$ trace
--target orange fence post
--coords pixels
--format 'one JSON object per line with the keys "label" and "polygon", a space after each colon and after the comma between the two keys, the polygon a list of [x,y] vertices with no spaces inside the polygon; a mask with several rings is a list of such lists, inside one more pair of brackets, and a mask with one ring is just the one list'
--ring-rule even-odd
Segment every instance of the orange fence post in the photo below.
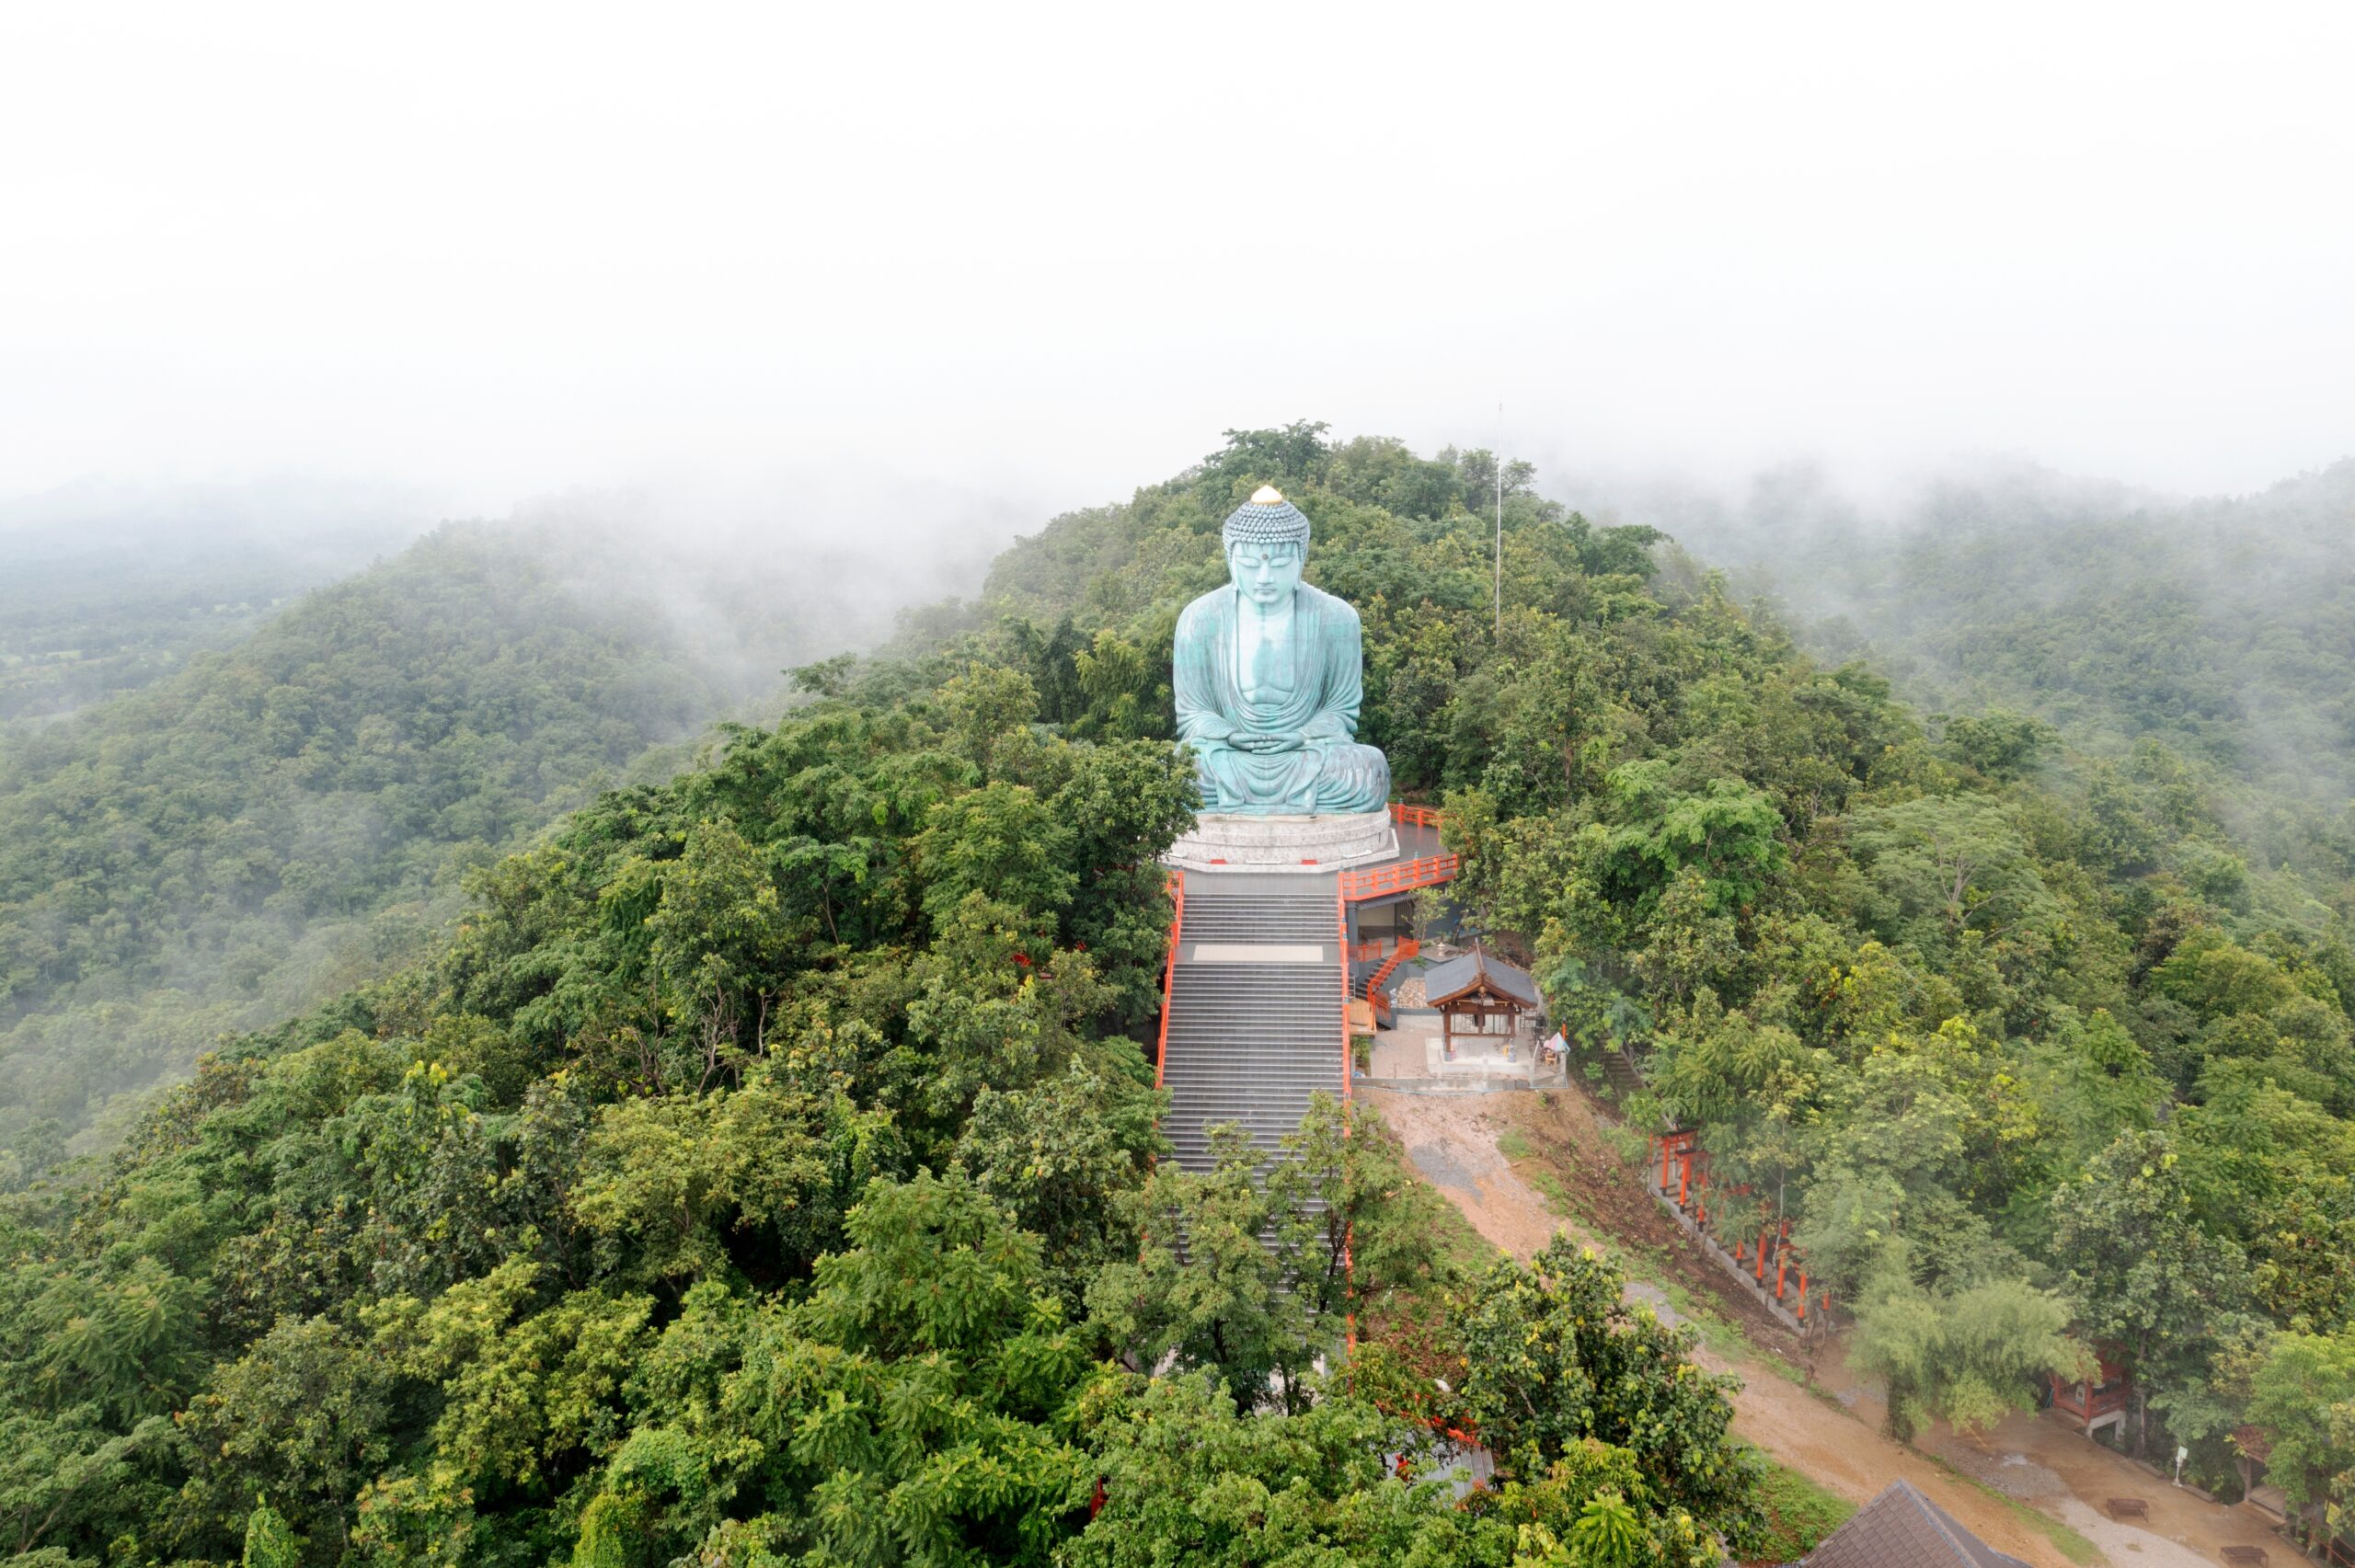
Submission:
{"label": "orange fence post", "polygon": [[1804,1265],[1802,1265],[1799,1276],[1798,1293],[1797,1302],[1797,1314],[1800,1322],[1804,1323],[1808,1314],[1808,1299],[1809,1292],[1807,1274]]}
{"label": "orange fence post", "polygon": [[[1345,956],[1339,967],[1341,1001],[1340,1042],[1344,1116],[1341,1131],[1345,1139],[1350,1135],[1347,1111],[1352,1099],[1353,1044],[1349,1014],[1350,1004],[1349,965]],[[1353,1226],[1344,1230],[1342,1251],[1342,1269],[1346,1289],[1353,1292]],[[1340,950],[1346,950],[1349,918],[1348,898],[1337,894],[1337,933]],[[1359,1345],[1353,1300],[1347,1317],[1345,1340],[1347,1351],[1353,1356]]]}
{"label": "orange fence post", "polygon": [[1755,1257],[1754,1280],[1763,1287],[1763,1270],[1767,1249],[1767,1240],[1772,1227],[1763,1229]]}
{"label": "orange fence post", "polygon": [[[1340,966],[1341,1016],[1340,1021],[1340,1063],[1343,1093],[1341,1097],[1345,1104],[1352,1099],[1353,1041],[1349,1013],[1350,999],[1349,980],[1349,965],[1345,957]],[[1337,931],[1340,949],[1346,950],[1349,918],[1348,900],[1337,897]]]}
{"label": "orange fence post", "polygon": [[1778,1302],[1783,1301],[1785,1291],[1785,1283],[1787,1266],[1787,1254],[1785,1249],[1778,1247],[1776,1278],[1775,1289],[1775,1299]]}

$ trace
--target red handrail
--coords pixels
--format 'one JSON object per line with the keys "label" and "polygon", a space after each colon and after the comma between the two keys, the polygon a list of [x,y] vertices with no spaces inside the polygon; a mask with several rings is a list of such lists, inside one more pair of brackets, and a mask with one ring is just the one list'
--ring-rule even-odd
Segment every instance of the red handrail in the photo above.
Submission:
{"label": "red handrail", "polygon": [[1167,1032],[1171,1001],[1174,992],[1174,969],[1178,952],[1182,927],[1184,895],[1184,876],[1182,870],[1172,869],[1168,876],[1166,886],[1173,897],[1173,912],[1170,923],[1164,979],[1164,1003],[1159,1020],[1155,1068],[1155,1089],[1164,1087]]}
{"label": "red handrail", "polygon": [[1369,979],[1366,988],[1366,1001],[1375,1003],[1382,984],[1404,960],[1419,955],[1419,942],[1408,937],[1403,941]]}
{"label": "red handrail", "polygon": [[1338,876],[1340,895],[1344,901],[1355,901],[1453,880],[1460,870],[1461,857],[1451,853],[1343,872]]}
{"label": "red handrail", "polygon": [[[1339,968],[1341,1009],[1339,1024],[1343,1118],[1341,1131],[1345,1140],[1350,1135],[1349,1110],[1352,1101],[1353,1039],[1350,1016],[1350,997],[1349,979],[1350,967],[1346,953],[1349,925],[1349,900],[1345,895],[1337,895],[1337,953],[1343,954]],[[1354,1308],[1353,1230],[1352,1226],[1344,1229],[1341,1261],[1345,1283],[1345,1298],[1351,1301],[1346,1316],[1345,1347],[1353,1357],[1359,1345]]]}
{"label": "red handrail", "polygon": [[1415,826],[1437,830],[1442,825],[1442,813],[1436,808],[1421,806],[1395,802],[1390,804],[1389,810],[1395,823],[1401,826]]}
{"label": "red handrail", "polygon": [[[1349,962],[1345,955],[1339,966],[1341,1005],[1339,1024],[1341,1060],[1342,1098],[1345,1107],[1351,1098],[1350,1085],[1352,1073],[1353,1038],[1350,1027],[1350,1010],[1351,1000],[1349,979]],[[1349,920],[1347,898],[1337,898],[1337,931],[1339,951],[1346,949]]]}

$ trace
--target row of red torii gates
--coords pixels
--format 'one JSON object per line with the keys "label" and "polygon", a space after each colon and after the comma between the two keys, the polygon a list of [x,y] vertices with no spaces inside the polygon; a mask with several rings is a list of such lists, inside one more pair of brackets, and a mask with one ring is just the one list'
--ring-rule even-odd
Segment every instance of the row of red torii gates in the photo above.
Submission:
{"label": "row of red torii gates", "polygon": [[[1790,1242],[1791,1218],[1761,1213],[1754,1239],[1744,1219],[1728,1254],[1739,1272],[1745,1273],[1762,1298],[1792,1316],[1803,1332],[1826,1329],[1832,1295],[1827,1288],[1810,1291],[1805,1254]],[[1736,1209],[1732,1201],[1752,1197],[1751,1184],[1716,1184],[1707,1150],[1699,1147],[1697,1130],[1683,1128],[1654,1137],[1651,1147],[1658,1162],[1654,1191],[1690,1221],[1703,1239],[1723,1251],[1723,1242],[1712,1232],[1711,1196],[1718,1193],[1719,1230]],[[2072,1381],[2054,1374],[2048,1378],[2052,1405],[2088,1436],[2105,1425],[2123,1424],[2131,1389],[2128,1375],[2110,1354],[2100,1354],[2094,1375]]]}
{"label": "row of red torii gates", "polygon": [[[1756,1237],[1750,1236],[1747,1219],[1734,1234],[1729,1255],[1739,1270],[1747,1273],[1758,1292],[1774,1305],[1790,1313],[1803,1330],[1809,1326],[1811,1303],[1814,1320],[1821,1323],[1832,1299],[1828,1288],[1810,1291],[1805,1255],[1789,1242],[1791,1220],[1788,1215],[1760,1214]],[[1721,1231],[1737,1209],[1730,1201],[1752,1197],[1752,1184],[1714,1184],[1708,1151],[1699,1147],[1697,1129],[1682,1129],[1658,1135],[1651,1140],[1658,1163],[1655,1192],[1692,1222],[1704,1238],[1724,1245],[1711,1231],[1710,1195],[1720,1194],[1718,1227]]]}

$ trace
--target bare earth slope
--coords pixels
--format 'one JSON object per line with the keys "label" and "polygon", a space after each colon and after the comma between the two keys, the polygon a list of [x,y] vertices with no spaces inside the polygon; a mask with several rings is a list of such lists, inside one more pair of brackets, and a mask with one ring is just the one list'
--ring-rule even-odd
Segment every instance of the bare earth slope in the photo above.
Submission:
{"label": "bare earth slope", "polygon": [[[1741,1330],[1740,1342],[1720,1331],[1695,1356],[1704,1366],[1740,1376],[1735,1431],[1780,1461],[1859,1505],[1899,1478],[1912,1482],[1995,1549],[2044,1568],[2071,1568],[2071,1561],[2048,1535],[1989,1489],[2040,1508],[2094,1541],[2112,1562],[2174,1568],[2218,1564],[2225,1544],[2282,1547],[2250,1514],[2200,1500],[2044,1418],[2015,1414],[1978,1439],[1936,1428],[1922,1439],[1936,1460],[1884,1436],[1876,1391],[1851,1377],[1835,1346],[1816,1353],[1813,1392],[1790,1377],[1808,1363],[1807,1350],[1688,1245],[1610,1147],[1587,1100],[1576,1093],[1441,1096],[1361,1090],[1401,1139],[1416,1169],[1451,1199],[1484,1238],[1517,1257],[1527,1258],[1560,1229],[1629,1260],[1629,1294],[1673,1318],[1669,1289]],[[2149,1528],[2111,1522],[2100,1510],[2107,1498],[2130,1495],[2150,1505]],[[1510,1160],[1498,1144],[1509,1132],[1517,1155]]]}

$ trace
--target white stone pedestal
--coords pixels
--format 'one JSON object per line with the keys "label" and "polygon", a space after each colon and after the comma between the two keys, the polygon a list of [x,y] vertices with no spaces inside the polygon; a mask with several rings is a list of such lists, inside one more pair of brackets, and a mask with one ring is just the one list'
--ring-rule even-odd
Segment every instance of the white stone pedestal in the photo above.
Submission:
{"label": "white stone pedestal", "polygon": [[1193,831],[1179,838],[1163,858],[1163,863],[1194,872],[1289,873],[1337,870],[1394,858],[1399,853],[1396,830],[1387,809],[1358,814],[1257,816],[1202,814]]}

